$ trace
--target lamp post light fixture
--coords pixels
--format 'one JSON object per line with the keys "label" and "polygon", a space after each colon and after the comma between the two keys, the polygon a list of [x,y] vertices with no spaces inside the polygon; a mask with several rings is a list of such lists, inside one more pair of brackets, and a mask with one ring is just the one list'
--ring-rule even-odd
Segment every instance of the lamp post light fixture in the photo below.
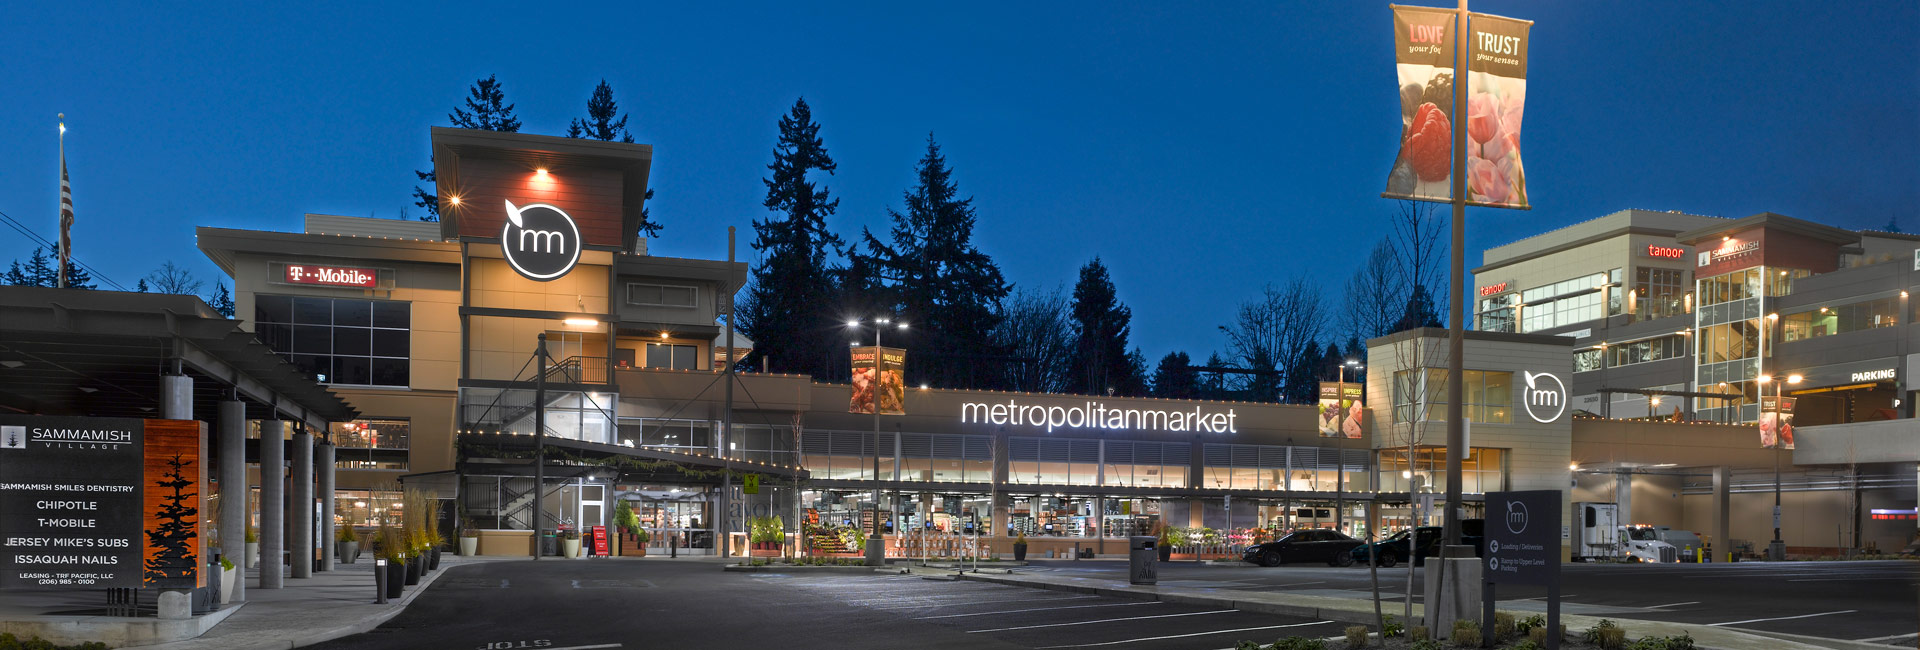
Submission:
{"label": "lamp post light fixture", "polygon": [[[866,564],[872,566],[884,565],[885,541],[881,533],[880,511],[881,497],[879,450],[880,416],[878,395],[876,391],[873,402],[873,428],[872,432],[873,448],[873,475],[874,487],[873,494],[874,514],[865,552]],[[900,330],[909,329],[906,321],[895,323],[889,318],[876,318],[871,320],[874,333],[875,365],[874,390],[879,390],[879,377],[884,361],[884,355],[879,351],[882,344],[882,333],[890,323]],[[851,319],[846,323],[849,329],[859,329],[864,325],[861,320]]]}
{"label": "lamp post light fixture", "polygon": [[[1774,434],[1775,460],[1773,524],[1773,537],[1768,548],[1768,559],[1774,561],[1785,561],[1784,543],[1781,534],[1781,480],[1780,457],[1785,448],[1781,436],[1783,432],[1781,428],[1782,424],[1776,415]],[[1804,378],[1798,374],[1793,374],[1786,377],[1783,382],[1772,382],[1772,377],[1768,375],[1760,375],[1757,380],[1761,385],[1761,394],[1764,398],[1764,389],[1766,384],[1773,383],[1776,389],[1775,413],[1779,413],[1785,384],[1799,384]],[[1770,321],[1778,315],[1769,315]]]}

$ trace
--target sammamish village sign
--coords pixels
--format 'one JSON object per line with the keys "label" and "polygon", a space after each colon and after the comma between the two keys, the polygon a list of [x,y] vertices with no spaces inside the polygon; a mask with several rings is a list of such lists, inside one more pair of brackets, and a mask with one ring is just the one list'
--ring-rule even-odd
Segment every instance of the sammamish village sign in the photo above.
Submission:
{"label": "sammamish village sign", "polygon": [[969,402],[961,404],[961,423],[982,423],[1000,425],[1045,427],[1048,432],[1061,428],[1133,430],[1190,431],[1206,433],[1237,433],[1237,415],[1231,407],[1224,412],[1208,411],[1202,406],[1196,406],[1191,410],[1171,410],[1144,408],[1116,408],[1097,401],[1068,405],[1041,405],[1021,404],[1016,398],[1003,402]]}

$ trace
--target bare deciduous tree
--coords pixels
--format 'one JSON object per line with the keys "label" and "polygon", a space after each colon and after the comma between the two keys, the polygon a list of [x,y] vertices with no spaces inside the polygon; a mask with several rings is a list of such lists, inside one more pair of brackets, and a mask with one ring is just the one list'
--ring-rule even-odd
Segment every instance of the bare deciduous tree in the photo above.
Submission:
{"label": "bare deciduous tree", "polygon": [[1347,335],[1362,342],[1391,333],[1402,314],[1409,294],[1401,277],[1393,245],[1388,238],[1382,238],[1374,247],[1363,264],[1345,284],[1341,320]]}
{"label": "bare deciduous tree", "polygon": [[200,291],[204,283],[193,275],[191,271],[177,265],[170,260],[146,276],[155,293],[195,295]]}
{"label": "bare deciduous tree", "polygon": [[1310,346],[1317,351],[1319,341],[1325,332],[1330,311],[1324,308],[1319,287],[1306,278],[1295,278],[1278,287],[1270,284],[1263,288],[1261,296],[1241,304],[1233,324],[1221,328],[1228,336],[1228,349],[1236,365],[1256,371],[1251,380],[1254,400],[1279,399],[1283,394],[1296,400],[1312,398],[1316,391],[1309,384],[1318,383],[1305,356]]}
{"label": "bare deciduous tree", "polygon": [[[1436,203],[1406,200],[1398,202],[1389,237],[1402,284],[1408,291],[1405,295],[1411,295],[1412,287],[1426,287],[1428,294],[1436,305],[1445,304],[1451,294],[1450,282],[1443,279],[1445,275],[1441,262],[1441,253],[1445,244],[1440,238],[1448,229],[1446,221],[1436,215]],[[1396,309],[1396,321],[1400,313]]]}
{"label": "bare deciduous tree", "polygon": [[1005,366],[1006,384],[1011,390],[1030,392],[1058,392],[1065,389],[1069,363],[1074,351],[1074,329],[1071,319],[1071,301],[1062,287],[1049,290],[1023,288],[1014,292],[1005,303],[1004,318],[991,334],[994,343],[1012,357]]}

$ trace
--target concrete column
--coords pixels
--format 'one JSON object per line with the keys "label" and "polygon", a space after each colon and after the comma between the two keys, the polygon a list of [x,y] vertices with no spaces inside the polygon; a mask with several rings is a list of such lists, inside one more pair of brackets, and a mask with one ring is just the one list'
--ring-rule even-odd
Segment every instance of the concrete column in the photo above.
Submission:
{"label": "concrete column", "polygon": [[1713,467],[1712,474],[1713,491],[1712,496],[1713,527],[1711,544],[1714,550],[1713,561],[1720,562],[1729,561],[1734,550],[1731,542],[1730,515],[1730,496],[1731,468],[1727,466]]}
{"label": "concrete column", "polygon": [[189,420],[194,419],[193,408],[193,378],[185,375],[168,374],[162,376],[160,389],[161,407],[160,417],[164,419]]}
{"label": "concrete column", "polygon": [[1632,473],[1623,471],[1615,475],[1615,496],[1618,507],[1620,525],[1632,526],[1636,523],[1632,515],[1631,501],[1632,497]]}
{"label": "concrete column", "polygon": [[[221,532],[220,545],[224,557],[233,563],[237,570],[244,571],[248,559],[245,552],[245,535],[248,519],[250,490],[247,478],[245,451],[246,411],[244,401],[222,401],[218,406],[217,441],[219,455],[218,478],[222,505],[219,524]],[[237,602],[244,599],[246,580],[236,580],[231,599]]]}
{"label": "concrete column", "polygon": [[291,525],[290,561],[292,578],[311,578],[315,548],[314,531],[313,439],[312,434],[303,429],[293,433],[290,449],[292,469],[291,492],[287,514]]}
{"label": "concrete column", "polygon": [[321,542],[319,571],[332,571],[335,557],[330,551],[335,545],[336,528],[334,520],[335,506],[335,448],[330,442],[320,442],[316,448],[316,469],[318,476],[318,488],[321,504],[321,533],[319,537]]}
{"label": "concrete column", "polygon": [[260,589],[281,589],[284,581],[282,552],[285,547],[286,502],[285,485],[285,441],[290,422],[282,420],[261,421],[261,436],[258,447],[260,492],[258,545],[260,554]]}

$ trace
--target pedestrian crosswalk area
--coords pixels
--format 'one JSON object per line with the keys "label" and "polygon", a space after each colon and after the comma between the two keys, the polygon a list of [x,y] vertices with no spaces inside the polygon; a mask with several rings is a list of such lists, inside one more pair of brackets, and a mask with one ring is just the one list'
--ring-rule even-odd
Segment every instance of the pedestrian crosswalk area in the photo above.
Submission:
{"label": "pedestrian crosswalk area", "polygon": [[929,625],[1021,647],[1038,649],[1101,648],[1136,650],[1232,648],[1241,639],[1267,643],[1284,636],[1330,637],[1340,634],[1343,624],[1330,621],[1247,612],[1213,606],[1188,605],[911,576],[877,574],[873,576],[813,576],[763,575],[757,579],[770,587],[791,589],[819,598],[897,616],[903,625]]}

